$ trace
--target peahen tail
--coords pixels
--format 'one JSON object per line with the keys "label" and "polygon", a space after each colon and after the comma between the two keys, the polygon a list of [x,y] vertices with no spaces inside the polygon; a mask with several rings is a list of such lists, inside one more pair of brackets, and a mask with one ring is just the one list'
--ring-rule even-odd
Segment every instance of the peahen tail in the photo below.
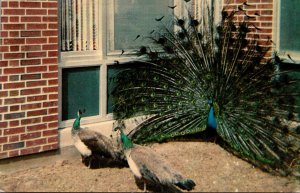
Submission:
{"label": "peahen tail", "polygon": [[[300,121],[300,90],[295,88],[299,82],[299,77],[292,77],[291,71],[281,69],[282,62],[275,52],[272,58],[267,57],[270,52],[270,40],[263,41],[255,32],[258,28],[246,17],[243,22],[234,22],[237,16],[244,14],[244,11],[238,10],[227,11],[223,10],[221,23],[214,25],[212,14],[197,21],[190,13],[186,19],[174,16],[173,25],[163,25],[162,29],[149,37],[158,47],[142,46],[138,55],[144,55],[148,58],[131,68],[125,68],[117,75],[114,96],[114,117],[119,120],[141,115],[152,115],[129,134],[134,143],[147,143],[172,138],[176,136],[197,133],[209,129],[214,129],[223,140],[226,148],[230,151],[258,166],[265,169],[280,172],[284,175],[291,174],[299,175],[300,167],[300,131],[297,126],[291,126],[291,124]],[[159,49],[165,52],[154,51]]]}
{"label": "peahen tail", "polygon": [[193,189],[196,185],[194,181],[190,179],[186,179],[186,180],[176,183],[175,185],[184,190],[188,190],[189,191]]}

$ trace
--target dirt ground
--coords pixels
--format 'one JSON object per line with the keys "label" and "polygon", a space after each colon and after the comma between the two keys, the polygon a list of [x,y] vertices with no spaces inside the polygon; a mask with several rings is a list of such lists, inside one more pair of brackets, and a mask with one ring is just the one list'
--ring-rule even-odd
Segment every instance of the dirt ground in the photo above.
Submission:
{"label": "dirt ground", "polygon": [[[86,192],[90,191],[97,192],[143,192],[142,187],[139,186],[129,168],[125,167],[121,168],[109,168],[89,169],[81,163],[81,158],[79,154],[73,146],[54,154],[41,157],[30,158],[23,160],[0,162],[0,189],[11,192],[23,192],[46,191],[57,192],[61,191],[78,192]],[[169,143],[155,144],[151,146],[154,150],[161,154],[177,169],[185,176],[194,180],[197,184],[195,188],[192,192],[246,192],[300,192],[300,185],[299,181],[282,177],[274,176],[259,169],[227,152],[218,145],[213,143],[203,142],[167,142]]]}

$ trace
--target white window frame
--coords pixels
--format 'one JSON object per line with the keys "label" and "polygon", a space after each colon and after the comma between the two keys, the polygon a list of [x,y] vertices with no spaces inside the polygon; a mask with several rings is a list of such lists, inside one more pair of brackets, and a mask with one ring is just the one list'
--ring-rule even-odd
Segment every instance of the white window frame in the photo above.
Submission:
{"label": "white window frame", "polygon": [[[99,87],[100,85],[99,94],[99,115],[86,117],[83,117],[81,121],[82,125],[96,123],[105,121],[109,121],[113,120],[112,113],[107,114],[107,67],[110,65],[114,65],[116,60],[121,63],[131,61],[137,58],[132,56],[133,52],[128,52],[120,57],[120,52],[118,51],[108,52],[107,38],[109,37],[108,30],[111,24],[111,16],[113,16],[113,9],[112,0],[99,0],[98,9],[99,10],[98,31],[99,36],[98,39],[99,50],[87,51],[75,51],[61,52],[59,49],[59,90],[61,91],[62,87],[62,70],[65,68],[86,67],[95,66],[100,66],[99,79]],[[62,121],[62,93],[63,92],[59,92],[59,128],[63,128],[72,126],[74,119],[66,120]],[[174,5],[178,5],[174,11],[177,16],[181,16],[184,14],[184,10],[185,2],[182,0],[174,0]],[[61,11],[59,8],[59,15]]]}
{"label": "white window frame", "polygon": [[[288,63],[292,63],[292,61],[288,58],[286,54],[287,54],[286,51],[282,50],[280,50],[280,28],[281,30],[280,23],[281,14],[280,12],[281,1],[283,0],[278,0],[273,2],[273,13],[273,34],[275,45],[274,47],[277,52],[278,50],[278,53],[283,60],[284,58],[284,62]],[[287,53],[291,55],[293,59],[297,64],[300,63],[300,51],[296,52],[290,51]]]}

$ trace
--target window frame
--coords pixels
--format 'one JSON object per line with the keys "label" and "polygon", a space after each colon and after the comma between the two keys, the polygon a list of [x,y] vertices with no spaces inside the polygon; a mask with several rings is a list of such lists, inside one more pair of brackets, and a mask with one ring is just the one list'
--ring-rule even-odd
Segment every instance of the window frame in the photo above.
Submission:
{"label": "window frame", "polygon": [[[92,116],[86,117],[82,117],[81,125],[97,123],[107,121],[112,121],[113,117],[112,113],[107,113],[107,69],[109,65],[114,65],[116,60],[120,63],[128,62],[136,59],[133,51],[129,51],[125,54],[120,57],[120,52],[118,51],[109,52],[108,50],[109,48],[107,44],[109,36],[108,32],[109,26],[113,24],[109,18],[109,14],[113,14],[113,11],[109,10],[109,6],[111,6],[112,0],[98,0],[97,6],[99,11],[99,16],[98,23],[99,27],[98,34],[98,43],[99,47],[98,50],[88,51],[71,51],[63,52],[60,50],[61,46],[61,30],[59,27],[59,61],[58,63],[59,67],[58,71],[59,83],[59,128],[63,128],[72,126],[74,119],[66,120],[62,120],[62,70],[65,68],[73,68],[82,67],[99,66],[100,70],[99,75],[99,93],[99,115]],[[173,10],[178,17],[184,15],[184,1],[180,0],[174,0],[174,5],[177,5],[177,9]],[[59,18],[61,17],[61,7],[59,6]],[[59,0],[59,4],[61,6],[60,2],[65,0]],[[59,20],[59,26],[61,26],[61,21]]]}
{"label": "window frame", "polygon": [[[278,53],[283,60],[284,58],[284,62],[286,63],[290,63],[295,64],[287,57],[286,52],[287,51],[281,50],[280,49],[280,36],[281,30],[280,32],[281,26],[280,28],[281,14],[281,1],[283,0],[277,0],[279,1],[275,1],[273,5],[274,6],[273,11],[274,11],[273,18],[273,26],[274,24],[273,31],[273,35],[275,44],[274,48]],[[299,65],[300,61],[300,51],[296,52],[292,51],[288,51],[288,52],[296,63],[295,65]]]}

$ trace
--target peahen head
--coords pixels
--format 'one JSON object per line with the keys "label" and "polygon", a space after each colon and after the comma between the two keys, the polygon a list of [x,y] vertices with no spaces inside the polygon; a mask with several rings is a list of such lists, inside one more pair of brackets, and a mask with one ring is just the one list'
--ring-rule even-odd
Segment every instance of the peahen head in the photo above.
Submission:
{"label": "peahen head", "polygon": [[118,126],[113,130],[117,131],[115,130],[120,130],[120,137],[122,144],[122,145],[124,149],[124,150],[129,149],[133,147],[133,143],[125,133],[124,133],[122,128],[120,127],[122,126]]}
{"label": "peahen head", "polygon": [[76,129],[80,129],[80,124],[81,116],[85,111],[86,110],[81,110],[79,109],[77,113],[77,117],[74,122],[73,125],[73,129],[78,130]]}

